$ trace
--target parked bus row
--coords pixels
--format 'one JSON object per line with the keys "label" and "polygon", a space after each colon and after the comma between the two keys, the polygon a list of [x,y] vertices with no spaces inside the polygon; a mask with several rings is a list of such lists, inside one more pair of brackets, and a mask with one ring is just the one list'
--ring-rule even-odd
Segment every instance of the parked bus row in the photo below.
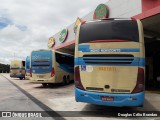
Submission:
{"label": "parked bus row", "polygon": [[[56,51],[42,50],[36,51],[32,51],[30,58],[30,80],[33,83],[40,83],[44,85],[55,83],[61,83],[68,84],[70,80],[73,80],[73,75],[74,73],[75,93],[75,97],[77,102],[82,102],[100,105],[111,106],[143,106],[144,100],[144,94],[145,62],[145,54],[144,47],[143,30],[141,22],[139,20],[107,19],[94,21],[83,22],[79,25],[76,33],[75,52],[74,56]],[[21,70],[20,66],[24,67],[20,64],[19,66],[11,66],[11,70],[17,69]],[[26,74],[28,74],[29,69],[26,67],[28,70],[26,70]],[[20,79],[24,77],[25,76],[20,76]],[[74,65],[74,71],[72,70]]]}
{"label": "parked bus row", "polygon": [[[73,75],[74,77],[74,56],[69,54],[56,51],[46,50],[37,50],[31,52],[31,57],[27,56],[26,61],[19,60],[15,60],[11,61],[11,68],[10,77],[18,78],[22,79],[25,78],[31,80],[29,81],[33,83],[42,84],[43,86],[47,86],[47,85],[56,83],[69,84],[70,81],[74,80]],[[22,63],[24,64],[21,64]]]}

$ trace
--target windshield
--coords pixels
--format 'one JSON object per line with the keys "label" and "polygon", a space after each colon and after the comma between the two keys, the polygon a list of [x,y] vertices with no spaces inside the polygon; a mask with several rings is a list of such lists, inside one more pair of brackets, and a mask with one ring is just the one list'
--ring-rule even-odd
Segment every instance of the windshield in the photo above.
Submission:
{"label": "windshield", "polygon": [[136,21],[128,20],[103,20],[101,21],[91,22],[81,25],[80,30],[79,39],[79,43],[82,43],[91,42],[95,40],[123,40],[130,41],[139,42],[139,36],[137,23]]}

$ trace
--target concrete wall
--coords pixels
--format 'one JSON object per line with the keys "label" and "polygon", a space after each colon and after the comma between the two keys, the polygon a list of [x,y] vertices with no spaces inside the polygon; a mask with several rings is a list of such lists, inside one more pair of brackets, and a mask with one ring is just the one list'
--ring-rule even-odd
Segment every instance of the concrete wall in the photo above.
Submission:
{"label": "concrete wall", "polygon": [[[104,4],[108,5],[109,9],[109,18],[129,18],[142,12],[142,5],[141,0],[110,0],[106,3]],[[54,39],[55,37],[56,43],[54,47],[55,48],[73,40],[75,40],[75,34],[73,30],[74,24],[74,23],[67,27],[68,29],[68,36],[66,40],[65,39],[64,43],[60,43],[59,40],[59,36],[60,32],[56,33],[58,34],[53,35]],[[92,11],[86,15],[87,16],[82,17],[82,19],[88,21],[93,19],[94,10]],[[73,22],[75,22],[74,20]]]}

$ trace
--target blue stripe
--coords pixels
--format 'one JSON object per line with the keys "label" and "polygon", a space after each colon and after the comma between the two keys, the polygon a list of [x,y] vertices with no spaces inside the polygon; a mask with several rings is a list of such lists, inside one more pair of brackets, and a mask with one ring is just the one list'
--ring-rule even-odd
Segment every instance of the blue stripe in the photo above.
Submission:
{"label": "blue stripe", "polygon": [[83,60],[86,62],[132,62],[134,60]]}
{"label": "blue stripe", "polygon": [[140,49],[138,48],[113,48],[107,49],[109,48],[95,49],[91,49],[90,50],[89,45],[79,45],[78,47],[78,51],[87,52],[94,52],[92,51],[100,52],[140,52]]}
{"label": "blue stripe", "polygon": [[59,68],[60,68],[65,71],[70,73],[74,73],[74,67],[70,65],[64,64],[60,64]]}
{"label": "blue stripe", "polygon": [[[99,66],[105,65],[106,66],[139,66],[144,67],[145,65],[145,58],[143,58],[135,57],[131,64],[104,64],[106,63],[102,64],[89,64],[85,63],[85,60],[84,62],[83,57],[78,57],[80,58],[75,58],[75,62],[74,60],[76,66],[77,65],[86,65]],[[117,62],[122,62],[122,60],[118,60]],[[115,62],[113,61],[111,60],[111,62]],[[98,59],[97,61],[99,61]],[[108,62],[107,60],[106,62]]]}
{"label": "blue stripe", "polygon": [[85,59],[134,59],[134,57],[82,57]]}
{"label": "blue stripe", "polygon": [[89,47],[89,45],[79,45],[78,47],[78,51],[82,51],[83,53],[83,51],[90,52]]}

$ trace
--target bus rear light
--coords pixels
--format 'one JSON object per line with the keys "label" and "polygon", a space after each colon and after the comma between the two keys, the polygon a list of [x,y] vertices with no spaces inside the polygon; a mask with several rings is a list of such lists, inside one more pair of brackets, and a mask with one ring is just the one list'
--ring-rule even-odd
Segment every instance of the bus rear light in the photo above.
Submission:
{"label": "bus rear light", "polygon": [[79,66],[76,66],[75,69],[74,73],[75,72],[74,76],[75,86],[80,89],[84,90],[84,88],[81,82],[80,75]]}
{"label": "bus rear light", "polygon": [[52,68],[51,75],[52,78],[55,74],[54,68]]}
{"label": "bus rear light", "polygon": [[141,92],[144,90],[144,69],[142,68],[138,68],[138,72],[137,81],[136,85],[132,92],[132,93],[136,93]]}
{"label": "bus rear light", "polygon": [[30,68],[30,77],[32,77],[32,68]]}

